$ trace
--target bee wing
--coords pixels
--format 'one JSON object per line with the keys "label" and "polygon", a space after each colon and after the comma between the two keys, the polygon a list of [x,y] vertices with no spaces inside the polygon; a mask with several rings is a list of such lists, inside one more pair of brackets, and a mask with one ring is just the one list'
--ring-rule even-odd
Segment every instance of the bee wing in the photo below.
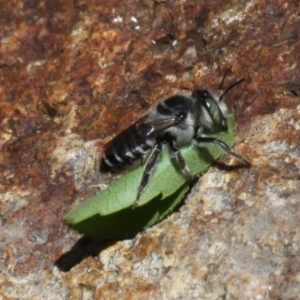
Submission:
{"label": "bee wing", "polygon": [[168,117],[162,118],[154,120],[146,121],[144,121],[141,125],[141,126],[145,126],[146,129],[145,134],[146,134],[145,137],[150,137],[173,126],[175,125],[176,118],[174,116],[170,116]]}

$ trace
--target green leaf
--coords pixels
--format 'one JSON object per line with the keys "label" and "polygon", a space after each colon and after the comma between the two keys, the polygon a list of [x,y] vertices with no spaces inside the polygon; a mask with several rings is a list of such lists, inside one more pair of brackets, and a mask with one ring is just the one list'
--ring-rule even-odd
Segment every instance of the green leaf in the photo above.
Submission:
{"label": "green leaf", "polygon": [[[135,202],[137,190],[140,182],[143,170],[143,165],[137,168],[118,179],[107,188],[65,216],[64,221],[72,228],[84,234],[107,239],[122,238],[131,236],[144,229],[158,222],[173,210],[180,202],[189,188],[188,184],[180,172],[177,168],[175,163],[171,161],[168,151],[164,151],[160,160],[157,165],[147,186],[143,192],[138,202],[138,207],[133,209],[132,206]],[[198,176],[204,173],[217,158],[221,156],[225,152],[217,145],[212,145],[206,148],[198,148],[191,146],[181,149],[181,151],[194,177]],[[234,117],[232,114],[227,117],[229,131],[208,135],[218,138],[232,146],[234,139]]]}

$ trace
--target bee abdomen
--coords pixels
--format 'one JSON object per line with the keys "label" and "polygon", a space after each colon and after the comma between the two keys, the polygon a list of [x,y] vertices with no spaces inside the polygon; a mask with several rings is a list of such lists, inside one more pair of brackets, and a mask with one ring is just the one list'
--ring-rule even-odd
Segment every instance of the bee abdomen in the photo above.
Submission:
{"label": "bee abdomen", "polygon": [[102,159],[100,167],[100,172],[117,172],[130,165],[142,157],[152,148],[152,144],[151,140],[142,140],[135,131],[128,134],[122,134],[118,136],[109,143],[102,156]]}

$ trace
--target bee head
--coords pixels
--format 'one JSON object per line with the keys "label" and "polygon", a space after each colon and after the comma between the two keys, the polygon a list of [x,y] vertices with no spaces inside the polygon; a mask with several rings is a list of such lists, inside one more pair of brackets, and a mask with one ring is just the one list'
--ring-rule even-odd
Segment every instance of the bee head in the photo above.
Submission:
{"label": "bee head", "polygon": [[198,113],[198,126],[203,128],[204,130],[211,131],[222,131],[227,130],[227,125],[226,116],[228,112],[227,107],[225,103],[221,101],[222,99],[222,95],[216,94],[210,91],[206,90],[197,90],[193,92],[192,96],[195,100]]}
{"label": "bee head", "polygon": [[224,131],[228,129],[226,117],[228,113],[226,104],[222,101],[224,97],[232,88],[246,80],[244,78],[237,81],[232,84],[223,92],[221,92],[223,84],[231,68],[229,68],[225,73],[222,79],[218,89],[218,93],[213,93],[212,91],[204,90],[197,90],[193,92],[192,96],[195,101],[195,106],[197,107],[198,119],[198,126],[204,130],[215,132],[220,131]]}

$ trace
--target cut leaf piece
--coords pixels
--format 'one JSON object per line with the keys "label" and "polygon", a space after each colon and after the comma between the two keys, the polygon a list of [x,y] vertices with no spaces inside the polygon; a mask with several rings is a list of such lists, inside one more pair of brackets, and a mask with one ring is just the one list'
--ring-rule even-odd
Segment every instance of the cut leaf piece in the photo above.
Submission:
{"label": "cut leaf piece", "polygon": [[160,197],[156,197],[144,205],[135,208],[129,207],[111,214],[103,216],[96,214],[77,223],[71,224],[67,224],[72,228],[86,235],[96,237],[103,239],[119,239],[132,237],[141,231],[153,225],[161,220],[175,209],[182,199],[189,188],[187,184],[185,184],[169,197],[161,201]]}

